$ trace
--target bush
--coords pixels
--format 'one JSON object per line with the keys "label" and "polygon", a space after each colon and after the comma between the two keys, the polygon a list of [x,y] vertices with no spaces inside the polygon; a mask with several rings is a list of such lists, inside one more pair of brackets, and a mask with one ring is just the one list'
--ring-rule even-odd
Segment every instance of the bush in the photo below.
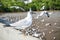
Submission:
{"label": "bush", "polygon": [[[60,10],[60,0],[33,0],[33,2],[26,5],[25,6],[24,2],[18,2],[17,0],[11,1],[13,0],[0,0],[0,4],[3,6],[0,6],[0,12],[18,12],[23,10],[12,8],[11,10],[10,6],[17,6],[21,7],[25,9],[25,11],[28,11],[30,7],[31,8],[32,8],[33,11],[40,11],[40,10],[44,3],[44,5],[46,10]],[[19,0],[21,1],[23,0]]]}

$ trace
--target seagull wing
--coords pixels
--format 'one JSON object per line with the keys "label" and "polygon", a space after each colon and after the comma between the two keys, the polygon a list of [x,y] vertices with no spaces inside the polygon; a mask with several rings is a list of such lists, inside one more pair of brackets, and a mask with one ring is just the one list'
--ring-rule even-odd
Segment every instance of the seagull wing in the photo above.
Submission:
{"label": "seagull wing", "polygon": [[12,26],[16,26],[19,25],[17,26],[22,25],[22,23],[23,23],[27,20],[23,19],[21,20],[20,20],[14,23],[10,24]]}
{"label": "seagull wing", "polygon": [[17,22],[9,25],[14,26],[15,26],[16,29],[23,29],[29,27],[32,23],[32,22],[26,19],[21,19],[23,20],[20,20]]}
{"label": "seagull wing", "polygon": [[44,12],[43,10],[40,14],[41,17],[44,13]]}

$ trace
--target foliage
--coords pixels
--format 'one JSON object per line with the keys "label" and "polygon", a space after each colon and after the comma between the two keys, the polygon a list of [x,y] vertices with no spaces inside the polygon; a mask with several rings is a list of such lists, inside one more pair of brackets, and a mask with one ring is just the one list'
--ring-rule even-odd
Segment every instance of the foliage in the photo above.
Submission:
{"label": "foliage", "polygon": [[[60,0],[33,0],[33,2],[28,4],[23,4],[25,3],[21,0],[20,1],[18,0],[0,0],[0,12],[12,12],[17,11],[15,12],[20,11],[22,11],[20,9],[10,8],[12,6],[18,6],[23,8],[27,11],[30,9],[28,8],[32,8],[33,11],[40,11],[41,7],[44,5],[47,11],[48,10],[60,10]],[[2,6],[1,7],[1,5],[2,5]]]}

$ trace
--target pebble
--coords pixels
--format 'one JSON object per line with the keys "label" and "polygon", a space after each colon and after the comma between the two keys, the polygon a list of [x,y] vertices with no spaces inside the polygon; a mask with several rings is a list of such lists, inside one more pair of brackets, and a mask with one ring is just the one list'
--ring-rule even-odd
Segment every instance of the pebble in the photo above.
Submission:
{"label": "pebble", "polygon": [[32,31],[35,31],[37,29],[32,28]]}
{"label": "pebble", "polygon": [[39,28],[41,26],[36,26]]}
{"label": "pebble", "polygon": [[43,31],[43,36],[45,36],[45,33]]}
{"label": "pebble", "polygon": [[34,24],[33,24],[34,26],[36,25]]}
{"label": "pebble", "polygon": [[55,26],[57,23],[54,23]]}
{"label": "pebble", "polygon": [[41,36],[40,39],[41,40],[42,40]]}
{"label": "pebble", "polygon": [[51,34],[51,31],[49,31],[49,34]]}
{"label": "pebble", "polygon": [[50,25],[49,27],[51,27]]}
{"label": "pebble", "polygon": [[54,31],[53,29],[52,32]]}
{"label": "pebble", "polygon": [[41,34],[41,33],[34,32],[36,33],[32,34],[33,37],[35,37],[39,38]]}
{"label": "pebble", "polygon": [[37,19],[39,18],[39,16],[38,14],[37,17],[34,18]]}
{"label": "pebble", "polygon": [[47,30],[49,29],[45,29],[43,30]]}
{"label": "pebble", "polygon": [[42,22],[42,24],[43,24],[43,23]]}
{"label": "pebble", "polygon": [[41,22],[44,22],[44,19],[42,19]]}
{"label": "pebble", "polygon": [[54,40],[57,38],[55,37],[53,37]]}
{"label": "pebble", "polygon": [[47,26],[51,25],[52,24],[48,23],[46,24],[44,25]]}

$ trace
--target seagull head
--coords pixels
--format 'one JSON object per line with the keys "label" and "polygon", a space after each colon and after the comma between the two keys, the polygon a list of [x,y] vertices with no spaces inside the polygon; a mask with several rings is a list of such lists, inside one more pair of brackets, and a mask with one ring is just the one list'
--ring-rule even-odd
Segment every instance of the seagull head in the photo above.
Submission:
{"label": "seagull head", "polygon": [[29,10],[30,14],[37,14],[33,12],[31,8]]}
{"label": "seagull head", "polygon": [[36,13],[32,13],[34,12],[30,9],[32,8],[30,8],[27,15],[28,18],[32,18],[32,15]]}

